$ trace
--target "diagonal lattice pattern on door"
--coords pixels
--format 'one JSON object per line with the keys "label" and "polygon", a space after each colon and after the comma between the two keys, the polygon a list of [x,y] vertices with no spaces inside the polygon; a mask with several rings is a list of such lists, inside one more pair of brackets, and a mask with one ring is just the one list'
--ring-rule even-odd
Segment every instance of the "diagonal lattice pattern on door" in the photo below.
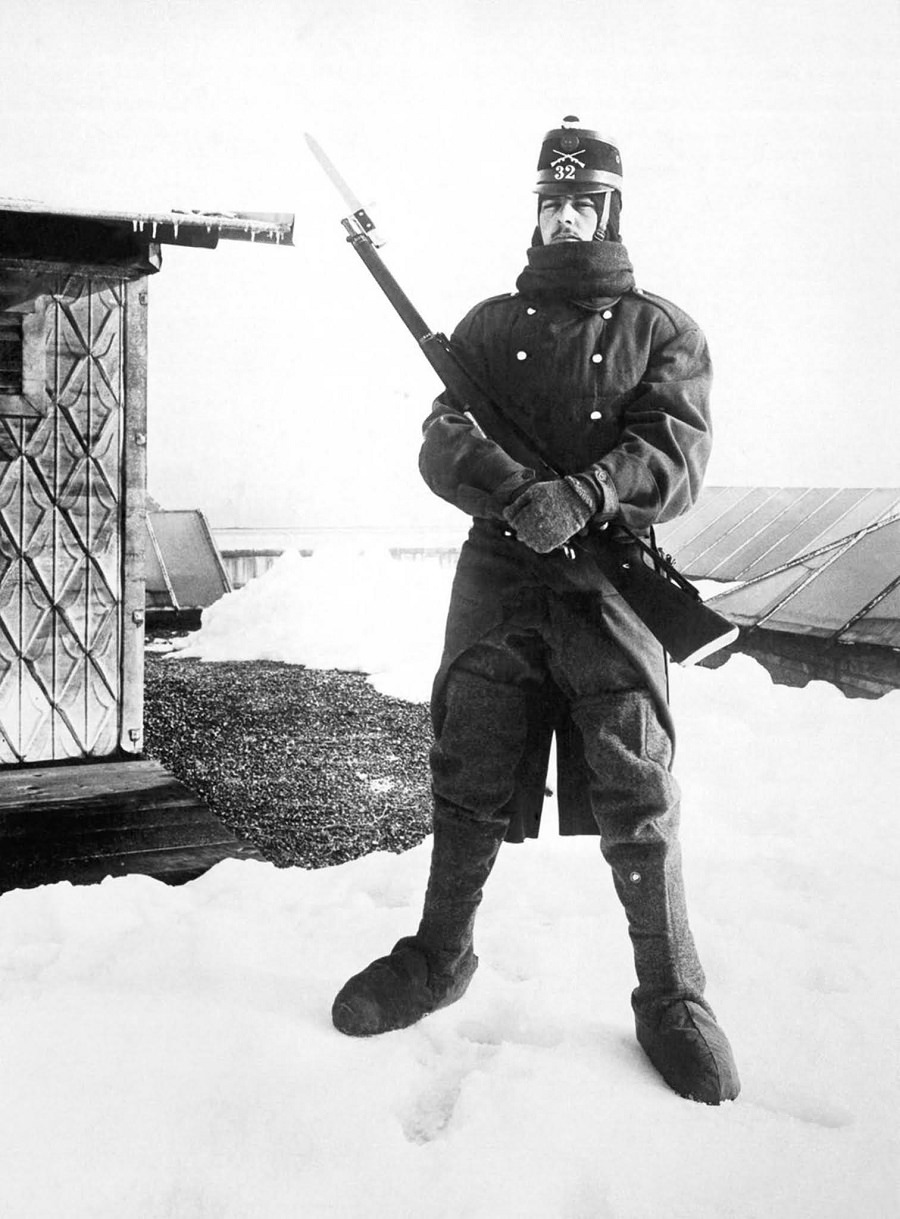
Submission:
{"label": "diagonal lattice pattern on door", "polygon": [[59,276],[44,301],[47,385],[50,408],[43,418],[0,417],[0,763],[106,756],[115,752],[118,741],[122,583],[121,545],[124,282]]}

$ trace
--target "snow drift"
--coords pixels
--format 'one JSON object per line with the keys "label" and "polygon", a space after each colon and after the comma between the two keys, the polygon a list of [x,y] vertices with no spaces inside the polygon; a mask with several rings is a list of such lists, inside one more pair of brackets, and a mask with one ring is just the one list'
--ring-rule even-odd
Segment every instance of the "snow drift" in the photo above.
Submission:
{"label": "snow drift", "polygon": [[[347,976],[415,927],[428,865],[428,842],[402,855],[379,854],[318,872],[229,860],[182,889],[134,876],[78,889],[64,883],[0,897],[2,1213],[6,1219],[285,1219],[289,1216],[394,1219],[843,1219],[894,1214],[897,1201],[897,998],[895,978],[900,692],[874,702],[850,701],[822,682],[800,691],[776,686],[754,661],[736,656],[720,670],[673,671],[688,894],[712,1002],[734,1045],[744,1085],[739,1101],[709,1110],[667,1091],[634,1043],[628,1002],[633,979],[625,922],[595,840],[555,838],[550,823],[539,841],[504,848],[488,886],[476,934],[481,966],[464,1000],[410,1029],[363,1042],[344,1038],[329,1024],[331,998]],[[388,560],[319,563],[290,556],[254,586],[225,599],[185,650],[211,660],[261,657],[376,672],[383,687],[425,698],[440,638],[448,574]]]}

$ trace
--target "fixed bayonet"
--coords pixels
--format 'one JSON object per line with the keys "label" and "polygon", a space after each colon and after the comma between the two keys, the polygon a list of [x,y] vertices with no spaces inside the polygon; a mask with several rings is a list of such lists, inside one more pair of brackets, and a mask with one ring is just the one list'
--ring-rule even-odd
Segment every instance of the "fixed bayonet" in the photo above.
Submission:
{"label": "fixed bayonet", "polygon": [[374,223],[363,205],[351,189],[344,178],[316,140],[309,133],[305,133],[305,138],[310,150],[351,210],[351,216],[347,218],[345,225],[350,233],[354,224],[358,226],[358,230],[366,236],[374,246],[379,247],[385,244],[376,231]]}

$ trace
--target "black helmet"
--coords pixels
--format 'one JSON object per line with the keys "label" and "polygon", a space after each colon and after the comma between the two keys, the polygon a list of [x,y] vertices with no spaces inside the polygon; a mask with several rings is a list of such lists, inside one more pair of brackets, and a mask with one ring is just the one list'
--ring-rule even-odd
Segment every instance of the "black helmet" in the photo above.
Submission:
{"label": "black helmet", "polygon": [[577,116],[569,115],[563,119],[561,127],[547,132],[543,141],[537,168],[538,174],[535,192],[544,195],[555,195],[575,192],[583,194],[603,192],[612,189],[621,191],[622,183],[621,158],[615,142],[593,130],[581,127]]}

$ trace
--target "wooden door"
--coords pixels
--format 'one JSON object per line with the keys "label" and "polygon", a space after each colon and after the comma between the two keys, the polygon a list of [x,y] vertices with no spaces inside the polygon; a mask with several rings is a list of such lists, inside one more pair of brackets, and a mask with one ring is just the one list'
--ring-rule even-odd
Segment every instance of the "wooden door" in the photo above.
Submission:
{"label": "wooden door", "polygon": [[[143,455],[146,292],[141,281],[55,271],[34,277],[39,289],[31,299],[5,301],[0,287],[0,316],[23,318],[2,328],[6,382],[0,381],[0,763],[42,762],[78,758],[102,758],[139,748],[141,694],[140,621],[143,599],[134,525],[135,509],[142,505],[145,469]],[[24,372],[18,383],[14,372],[17,342]]]}

